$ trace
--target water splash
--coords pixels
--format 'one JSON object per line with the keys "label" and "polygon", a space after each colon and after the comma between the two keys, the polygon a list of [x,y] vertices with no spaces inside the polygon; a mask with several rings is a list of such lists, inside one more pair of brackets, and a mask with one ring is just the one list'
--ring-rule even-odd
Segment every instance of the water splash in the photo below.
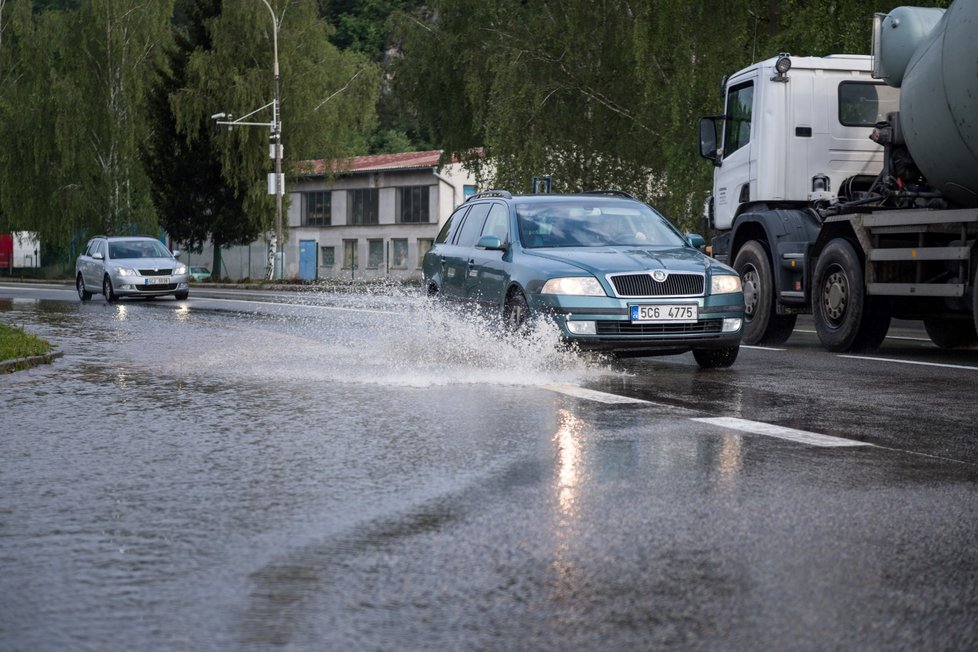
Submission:
{"label": "water splash", "polygon": [[553,383],[575,383],[612,373],[603,359],[579,352],[562,341],[557,326],[545,317],[531,321],[523,332],[516,334],[503,329],[498,315],[486,315],[467,308],[411,294],[376,292],[341,296],[309,293],[301,301],[301,314],[271,315],[240,314],[233,326],[225,326],[219,336],[234,341],[221,345],[221,350],[200,356],[195,363],[212,371],[233,363],[235,375],[263,376],[284,379],[410,387],[483,384],[525,386]]}

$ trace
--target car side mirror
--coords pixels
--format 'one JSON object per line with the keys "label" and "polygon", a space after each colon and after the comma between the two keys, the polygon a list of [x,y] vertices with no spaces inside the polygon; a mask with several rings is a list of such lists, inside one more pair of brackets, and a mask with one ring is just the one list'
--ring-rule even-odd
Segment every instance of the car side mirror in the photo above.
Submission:
{"label": "car side mirror", "polygon": [[182,252],[178,249],[176,250],[172,250],[172,254],[175,258],[179,258]]}
{"label": "car side mirror", "polygon": [[722,116],[710,116],[701,118],[699,124],[699,148],[700,156],[708,160],[712,161],[715,166],[719,167],[722,163],[718,148],[718,121],[722,120]]}
{"label": "car side mirror", "polygon": [[689,233],[686,237],[689,244],[696,249],[701,250],[706,247],[706,242],[704,237],[698,234],[693,233]]}
{"label": "car side mirror", "polygon": [[506,246],[499,237],[488,235],[480,238],[476,245],[476,248],[487,250],[505,250]]}
{"label": "car side mirror", "polygon": [[99,260],[104,260],[104,256],[101,252],[97,252],[92,255],[92,259]]}

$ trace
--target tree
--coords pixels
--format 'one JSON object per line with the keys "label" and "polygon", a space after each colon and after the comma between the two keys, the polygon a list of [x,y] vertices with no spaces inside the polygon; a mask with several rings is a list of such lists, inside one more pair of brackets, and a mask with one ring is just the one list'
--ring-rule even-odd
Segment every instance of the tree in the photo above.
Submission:
{"label": "tree", "polygon": [[623,187],[646,199],[655,191],[656,171],[664,165],[659,145],[663,134],[658,103],[642,103],[641,78],[633,45],[636,16],[627,1],[617,0],[557,4],[465,0],[461,2],[435,2],[431,13],[400,17],[406,59],[396,72],[400,89],[415,102],[415,109],[432,127],[437,138],[456,154],[484,145],[496,184],[516,190],[528,189],[533,175],[552,174],[557,192]]}
{"label": "tree", "polygon": [[[868,52],[871,18],[878,6],[874,0],[787,1],[745,0],[676,2],[672,0],[577,0],[530,2],[518,0],[432,0],[424,9],[398,14],[396,34],[403,43],[405,57],[395,69],[395,85],[440,145],[458,154],[483,145],[488,165],[480,166],[493,185],[525,190],[533,174],[552,173],[556,190],[570,191],[601,187],[623,188],[654,204],[684,228],[698,228],[713,169],[695,155],[697,118],[722,111],[719,80],[725,74],[778,53]],[[933,0],[922,4],[948,4]]]}
{"label": "tree", "polygon": [[[328,42],[329,26],[318,16],[315,0],[281,0],[271,3],[279,29],[278,33],[283,137],[287,162],[348,156],[365,149],[365,138],[374,123],[380,68],[359,54],[341,52]],[[191,146],[199,143],[214,126],[210,115],[227,111],[239,119],[269,104],[273,96],[272,74],[274,23],[260,0],[225,0],[221,13],[205,21],[211,48],[194,50],[186,66],[186,86],[170,95],[177,130]],[[274,200],[267,192],[266,175],[270,170],[268,130],[252,127],[237,127],[214,134],[210,140],[226,184],[235,191],[249,220],[265,232],[272,227]],[[248,122],[271,122],[271,107],[253,114]],[[216,241],[229,242],[221,233],[212,233]]]}
{"label": "tree", "polygon": [[49,247],[63,246],[89,232],[108,233],[156,230],[156,220],[148,197],[148,180],[139,160],[137,145],[145,134],[142,113],[147,92],[172,11],[172,1],[146,0],[134,4],[131,0],[86,0],[78,8],[32,12],[29,0],[9,0],[10,28],[0,46],[1,73],[0,114],[5,145],[0,157],[0,211],[10,227],[38,232]]}
{"label": "tree", "polygon": [[243,200],[246,189],[240,185],[232,186],[223,175],[217,152],[213,144],[214,131],[205,129],[200,131],[198,139],[189,140],[178,132],[170,100],[186,87],[187,63],[194,50],[209,50],[210,42],[206,25],[220,14],[220,0],[186,0],[176,5],[183,22],[174,25],[174,44],[169,53],[167,66],[161,67],[158,73],[159,82],[152,93],[148,109],[152,132],[143,147],[143,160],[146,168],[155,171],[151,177],[151,195],[162,226],[171,238],[189,250],[199,252],[207,241],[213,242],[213,268],[215,277],[221,277],[221,246],[251,243],[261,233],[263,224],[258,215],[244,212]]}

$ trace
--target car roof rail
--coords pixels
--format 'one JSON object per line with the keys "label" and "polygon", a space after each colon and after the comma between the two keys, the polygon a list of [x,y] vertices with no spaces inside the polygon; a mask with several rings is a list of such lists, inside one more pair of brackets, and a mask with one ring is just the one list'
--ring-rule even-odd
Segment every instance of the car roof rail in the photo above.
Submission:
{"label": "car roof rail", "polygon": [[506,199],[512,199],[513,197],[509,191],[502,189],[493,189],[474,194],[467,198],[466,202],[471,200],[489,197],[498,197]]}
{"label": "car roof rail", "polygon": [[584,195],[604,195],[615,196],[632,199],[636,199],[633,195],[625,191],[616,189],[598,189],[596,190],[590,190],[580,193]]}

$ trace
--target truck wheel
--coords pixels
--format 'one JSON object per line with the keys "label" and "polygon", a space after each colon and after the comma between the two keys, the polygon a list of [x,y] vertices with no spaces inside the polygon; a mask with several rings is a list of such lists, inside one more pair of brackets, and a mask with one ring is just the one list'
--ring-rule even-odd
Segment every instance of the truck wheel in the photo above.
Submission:
{"label": "truck wheel", "polygon": [[730,367],[735,361],[739,352],[739,346],[731,346],[718,349],[693,349],[692,353],[699,366],[704,369],[723,368]]}
{"label": "truck wheel", "polygon": [[945,349],[968,348],[978,343],[978,334],[973,320],[924,319],[924,325],[925,329],[932,342],[938,346]]}
{"label": "truck wheel", "polygon": [[764,247],[758,241],[749,241],[739,250],[734,263],[734,268],[742,277],[745,302],[745,317],[743,340],[744,344],[782,344],[789,338],[794,327],[796,319],[796,315],[778,315],[776,311],[774,285],[771,265]]}
{"label": "truck wheel", "polygon": [[972,293],[973,307],[973,319],[976,330],[978,333],[978,272],[976,272],[975,281],[973,285]]}
{"label": "truck wheel", "polygon": [[812,306],[815,327],[820,340],[827,349],[834,352],[874,352],[886,337],[891,317],[889,307],[880,300],[866,295],[862,265],[851,243],[838,237],[827,245],[818,259],[814,274]]}

